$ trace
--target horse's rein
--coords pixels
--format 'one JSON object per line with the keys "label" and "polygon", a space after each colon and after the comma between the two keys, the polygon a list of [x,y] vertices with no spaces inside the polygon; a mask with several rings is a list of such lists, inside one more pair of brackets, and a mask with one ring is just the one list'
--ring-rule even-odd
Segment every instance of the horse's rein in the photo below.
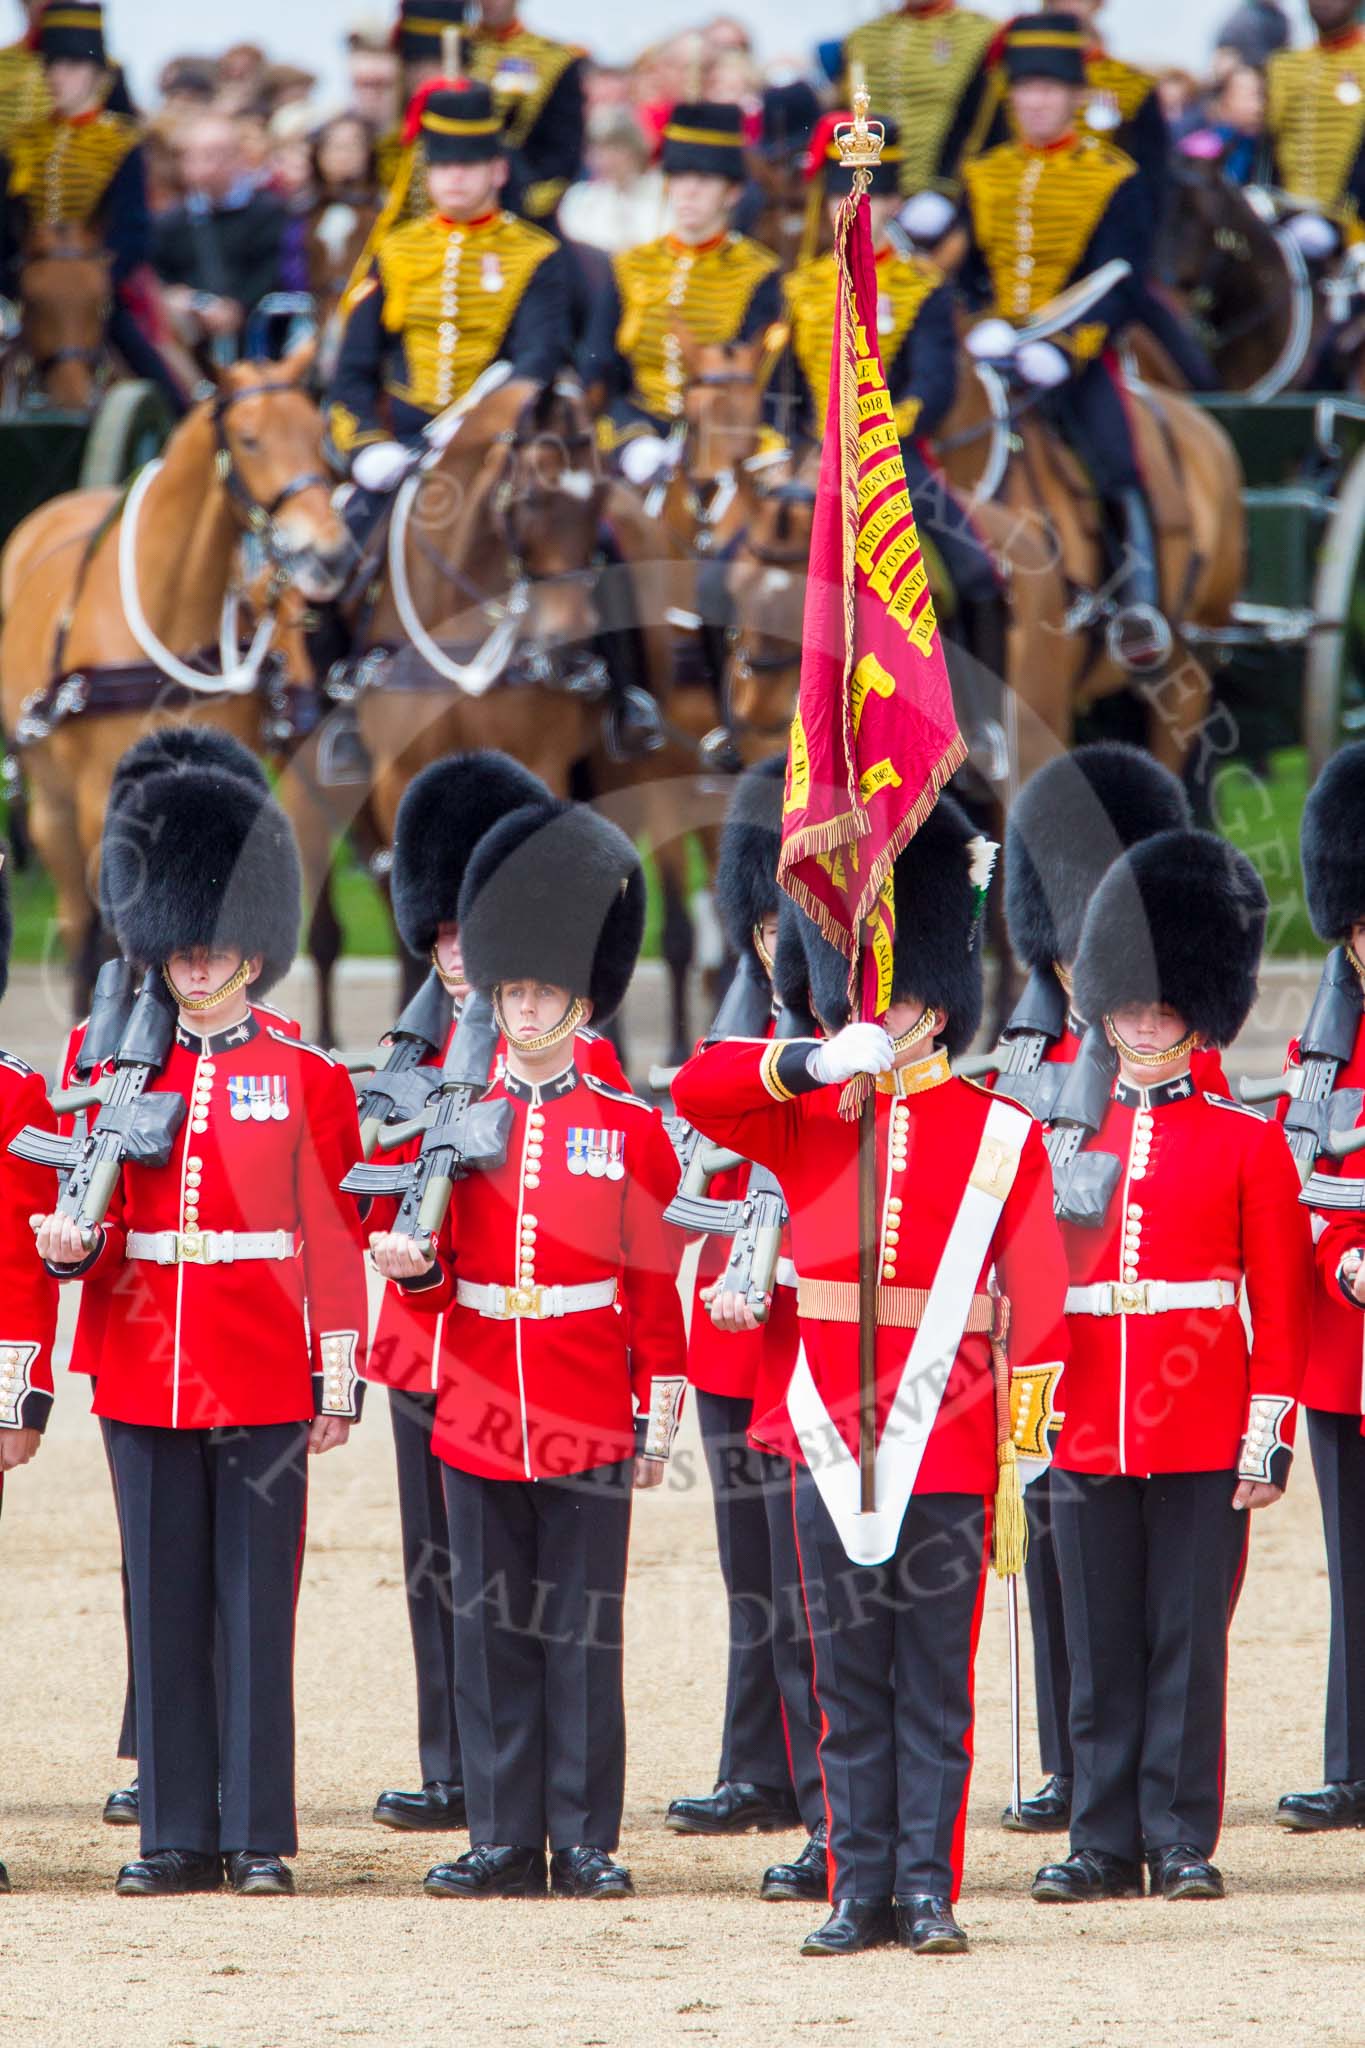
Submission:
{"label": "horse's rein", "polygon": [[227,415],[236,404],[251,398],[267,398],[293,387],[279,384],[259,384],[218,394],[213,401],[211,415],[215,438],[215,472],[247,531],[263,545],[277,572],[285,571],[294,553],[283,543],[275,524],[276,516],[287,503],[305,491],[317,487],[330,492],[330,481],[322,472],[306,472],[288,481],[267,504],[258,499],[247,487],[239,472],[226,427]]}

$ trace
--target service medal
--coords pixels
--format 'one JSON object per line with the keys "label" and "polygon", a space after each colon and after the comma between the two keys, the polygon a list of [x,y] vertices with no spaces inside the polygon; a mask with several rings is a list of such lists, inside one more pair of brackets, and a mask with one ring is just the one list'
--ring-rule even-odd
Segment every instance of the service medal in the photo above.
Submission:
{"label": "service medal", "polygon": [[270,1112],[273,1120],[280,1121],[287,1120],[289,1113],[286,1076],[278,1075],[271,1078],[271,1093]]}
{"label": "service medal", "polygon": [[613,1131],[608,1134],[609,1142],[609,1152],[606,1170],[607,1177],[615,1181],[623,1179],[625,1174],[624,1155],[624,1132]]}
{"label": "service medal", "polygon": [[252,1120],[260,1122],[270,1121],[271,1115],[270,1090],[268,1077],[251,1077],[250,1082],[250,1113]]}
{"label": "service medal", "polygon": [[251,1114],[250,1091],[250,1079],[244,1076],[229,1077],[228,1086],[230,1114],[233,1119],[239,1121],[249,1120]]}
{"label": "service medal", "polygon": [[579,1177],[588,1171],[588,1132],[581,1127],[569,1127],[566,1138],[566,1151],[568,1172]]}
{"label": "service medal", "polygon": [[586,1134],[588,1140],[587,1171],[590,1177],[597,1178],[606,1177],[609,1165],[608,1154],[608,1134],[601,1130],[591,1130]]}

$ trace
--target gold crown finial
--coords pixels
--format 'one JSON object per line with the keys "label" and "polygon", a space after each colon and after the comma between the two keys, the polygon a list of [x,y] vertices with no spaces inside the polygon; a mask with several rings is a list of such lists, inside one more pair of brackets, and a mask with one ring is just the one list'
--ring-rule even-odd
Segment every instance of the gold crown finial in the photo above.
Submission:
{"label": "gold crown finial", "polygon": [[836,126],[834,138],[843,166],[856,170],[868,170],[880,163],[885,139],[885,130],[882,122],[868,119],[870,99],[865,80],[859,72],[854,79],[852,120]]}

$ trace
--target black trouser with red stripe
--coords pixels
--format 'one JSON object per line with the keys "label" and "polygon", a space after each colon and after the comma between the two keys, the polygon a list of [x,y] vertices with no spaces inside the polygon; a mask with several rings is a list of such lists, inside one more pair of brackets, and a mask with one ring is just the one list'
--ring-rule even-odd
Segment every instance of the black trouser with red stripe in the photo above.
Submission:
{"label": "black trouser with red stripe", "polygon": [[419,1765],[423,1783],[460,1784],[462,1777],[454,1698],[453,1610],[452,1571],[442,1466],[430,1449],[436,1395],[390,1389],[389,1406],[395,1453],[405,1585],[417,1683]]}
{"label": "black trouser with red stripe", "polygon": [[105,1418],[98,1419],[113,1488],[116,1512],[120,1526],[120,1568],[125,1647],[125,1691],[122,1719],[116,1752],[119,1758],[135,1762],[137,1757],[136,1704],[136,1689],[133,1660],[130,1604],[127,1568],[110,1436],[111,1423]]}
{"label": "black trouser with red stripe", "polygon": [[796,1474],[796,1530],[813,1647],[816,1702],[825,1722],[819,1751],[829,1815],[830,1898],[880,1899],[918,1894],[955,1897],[960,1887],[963,1836],[972,1757],[973,1667],[988,1555],[989,1518],[986,1500],[966,1494],[927,1494],[910,1499],[892,1558],[872,1568],[851,1563],[808,1469]]}
{"label": "black trouser with red stripe", "polygon": [[727,1684],[718,1779],[778,1788],[793,1787],[806,1826],[813,1829],[825,1811],[816,1748],[818,1732],[810,1683],[810,1651],[792,1530],[790,1469],[786,1461],[752,1449],[747,1439],[753,1401],[696,1389],[695,1400],[713,1494],[719,1558],[728,1601],[729,1637]]}
{"label": "black trouser with red stripe", "polygon": [[455,1575],[454,1638],[457,1704],[471,1843],[557,1849],[583,1845],[612,1851],[618,1844],[626,1768],[622,1623],[632,1502],[633,1458],[566,1476],[530,1481],[491,1479],[442,1466]]}
{"label": "black trouser with red stripe", "polygon": [[205,1430],[178,1430],[112,1421],[109,1432],[129,1581],[137,1704],[142,1852],[173,1848],[224,1855],[242,1849],[286,1855],[295,1853],[293,1660],[296,1588],[305,1524],[308,1426],[305,1422]]}
{"label": "black trouser with red stripe", "polygon": [[1071,1732],[1075,1769],[1071,1830],[1071,1848],[1098,1850],[1132,1862],[1165,1848],[1185,1845],[1211,1857],[1220,1832],[1224,1791],[1228,1630],[1245,1568],[1249,1515],[1231,1508],[1237,1475],[1223,1471],[1131,1477],[1082,1475],[1052,1470],[1053,1513],[1072,1667]]}
{"label": "black trouser with red stripe", "polygon": [[1365,1445],[1360,1415],[1309,1409],[1305,1414],[1321,1508],[1328,1567],[1331,1617],[1326,1702],[1324,1765],[1327,1782],[1365,1781]]}
{"label": "black trouser with red stripe", "polygon": [[1043,1774],[1072,1778],[1073,1766],[1069,1727],[1071,1677],[1066,1637],[1063,1601],[1052,1516],[1052,1472],[1050,1468],[1028,1486],[1024,1495],[1029,1533],[1025,1572],[1032,1640],[1040,1760]]}

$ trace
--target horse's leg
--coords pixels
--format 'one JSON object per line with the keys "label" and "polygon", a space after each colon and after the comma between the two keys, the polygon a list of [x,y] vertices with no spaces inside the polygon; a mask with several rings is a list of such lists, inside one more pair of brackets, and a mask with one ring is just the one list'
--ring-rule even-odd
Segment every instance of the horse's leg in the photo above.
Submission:
{"label": "horse's leg", "polygon": [[36,749],[29,763],[30,785],[28,816],[33,846],[55,889],[57,929],[72,978],[73,1020],[86,1014],[93,980],[93,947],[99,921],[87,882],[87,855],[82,842],[78,805],[69,788],[64,788],[50,761],[39,767]]}
{"label": "horse's leg", "polygon": [[1171,658],[1160,675],[1139,681],[1137,690],[1146,707],[1149,752],[1185,782],[1197,820],[1205,825],[1212,820],[1212,781],[1219,762],[1229,752],[1208,716],[1213,693],[1210,675],[1184,642],[1177,639]]}
{"label": "horse's leg", "polygon": [[684,837],[653,848],[660,885],[663,909],[661,948],[669,978],[668,1041],[664,1062],[669,1065],[682,1065],[691,1050],[688,1023],[688,979],[695,951],[695,938],[686,896],[687,841]]}

